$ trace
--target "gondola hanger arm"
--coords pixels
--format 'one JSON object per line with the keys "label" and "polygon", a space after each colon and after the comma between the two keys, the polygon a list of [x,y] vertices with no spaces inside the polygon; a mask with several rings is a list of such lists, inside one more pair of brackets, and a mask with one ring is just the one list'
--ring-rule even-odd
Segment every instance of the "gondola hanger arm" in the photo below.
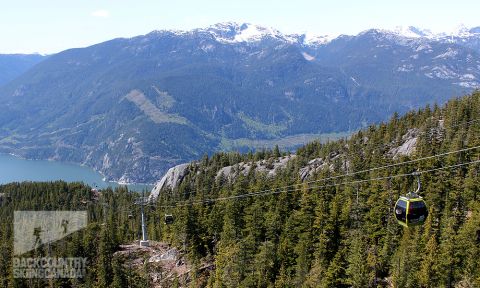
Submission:
{"label": "gondola hanger arm", "polygon": [[416,177],[417,183],[417,191],[416,189],[415,194],[417,194],[418,195],[420,191],[421,188],[420,173],[416,171],[411,174]]}

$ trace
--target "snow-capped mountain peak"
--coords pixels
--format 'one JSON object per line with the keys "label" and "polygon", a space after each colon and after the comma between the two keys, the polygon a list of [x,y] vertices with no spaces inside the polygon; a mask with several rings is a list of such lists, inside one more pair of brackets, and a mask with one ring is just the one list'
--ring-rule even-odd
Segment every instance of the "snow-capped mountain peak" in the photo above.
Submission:
{"label": "snow-capped mountain peak", "polygon": [[182,36],[196,34],[210,35],[217,41],[224,44],[228,44],[258,42],[268,38],[277,40],[285,43],[294,44],[294,43],[307,46],[315,46],[324,45],[336,38],[329,35],[319,35],[307,32],[300,34],[289,34],[283,33],[275,28],[248,23],[226,22],[222,22],[204,28],[200,28],[189,30],[156,30],[148,34],[153,36],[167,34],[173,34],[178,36]]}
{"label": "snow-capped mountain peak", "polygon": [[469,30],[470,33],[473,34],[480,34],[480,26],[476,27],[474,27]]}
{"label": "snow-capped mountain peak", "polygon": [[392,31],[395,33],[401,36],[403,36],[409,38],[419,38],[424,37],[431,38],[435,37],[435,34],[431,31],[427,29],[422,29],[412,26],[398,26]]}
{"label": "snow-capped mountain peak", "polygon": [[[204,35],[211,37],[216,41],[223,44],[250,43],[256,43],[268,39],[277,41],[280,43],[300,45],[306,47],[316,47],[326,45],[338,37],[329,35],[318,35],[307,32],[296,34],[286,34],[274,28],[249,23],[227,22],[222,22],[203,28],[199,28],[191,30],[164,30],[152,32],[152,35],[161,34],[173,34],[180,36],[195,34]],[[463,41],[467,38],[480,39],[480,27],[468,28],[463,25],[461,25],[451,32],[434,33],[431,30],[419,28],[414,26],[398,26],[393,29],[371,29],[361,32],[356,36],[369,35],[378,39],[387,39],[402,45],[411,45],[408,43],[415,43],[419,41],[435,41],[452,42]]]}
{"label": "snow-capped mountain peak", "polygon": [[225,22],[213,25],[205,29],[205,31],[210,32],[214,36],[217,41],[225,43],[253,42],[259,41],[267,37],[275,38],[291,42],[295,40],[292,37],[292,36],[284,34],[276,29],[270,27],[266,27],[249,23],[243,23],[241,24],[233,22]]}
{"label": "snow-capped mountain peak", "polygon": [[246,23],[240,27],[240,31],[236,34],[234,38],[234,42],[244,42],[257,41],[267,36],[278,38],[283,38],[283,34],[277,30],[272,28],[255,25],[250,24]]}
{"label": "snow-capped mountain peak", "polygon": [[471,36],[471,33],[468,31],[471,30],[464,25],[465,24],[461,24],[456,27],[455,27],[449,36],[458,37],[467,37]]}
{"label": "snow-capped mountain peak", "polygon": [[202,30],[211,33],[217,41],[224,43],[258,42],[266,38],[271,38],[290,43],[296,43],[307,46],[317,46],[326,44],[336,38],[329,35],[319,35],[308,32],[300,34],[286,34],[274,28],[248,23],[244,23],[240,24],[235,22],[223,22],[208,27]]}
{"label": "snow-capped mountain peak", "polygon": [[316,46],[326,44],[336,38],[337,37],[335,37],[328,35],[318,35],[307,32],[303,34],[303,44],[309,46]]}
{"label": "snow-capped mountain peak", "polygon": [[449,32],[444,32],[436,33],[428,29],[424,29],[412,26],[398,26],[391,30],[381,29],[370,29],[362,32],[357,35],[373,35],[377,37],[390,39],[404,44],[413,39],[432,41],[442,41],[451,42],[462,41],[468,38],[480,38],[480,27],[469,28],[464,25],[458,25],[456,28]]}

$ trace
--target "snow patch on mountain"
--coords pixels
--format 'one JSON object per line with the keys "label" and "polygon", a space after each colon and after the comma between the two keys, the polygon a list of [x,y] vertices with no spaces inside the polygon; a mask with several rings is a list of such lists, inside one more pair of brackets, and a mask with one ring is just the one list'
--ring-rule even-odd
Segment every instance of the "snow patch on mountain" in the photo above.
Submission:
{"label": "snow patch on mountain", "polygon": [[432,47],[428,44],[422,44],[418,46],[415,51],[418,52],[426,50],[427,51],[431,51],[429,52],[433,51],[431,49]]}
{"label": "snow patch on mountain", "polygon": [[430,72],[424,74],[428,77],[431,78],[450,79],[458,78],[460,76],[456,73],[450,68],[445,65],[442,65],[438,66],[432,67]]}
{"label": "snow patch on mountain", "polygon": [[422,37],[431,38],[435,36],[435,34],[431,31],[427,29],[422,29],[412,26],[398,26],[392,31],[395,33],[401,36],[409,38],[418,38]]}
{"label": "snow patch on mountain", "polygon": [[472,36],[472,33],[470,33],[470,29],[465,26],[464,24],[461,24],[454,28],[455,29],[451,32],[450,36],[457,37],[468,37]]}
{"label": "snow patch on mountain", "polygon": [[315,59],[315,57],[311,55],[307,54],[309,53],[303,52],[302,53],[302,54],[305,60],[310,61],[316,60]]}
{"label": "snow patch on mountain", "polygon": [[293,43],[297,41],[297,39],[291,35],[284,34],[274,28],[257,25],[246,23],[241,24],[233,22],[222,23],[216,24],[203,30],[210,33],[211,33],[218,42],[225,43],[257,42],[267,37],[285,41],[286,42]]}
{"label": "snow patch on mountain", "polygon": [[360,86],[360,85],[355,78],[351,76],[350,78],[353,82],[353,84],[354,82],[356,86]]}
{"label": "snow patch on mountain", "polygon": [[[305,32],[297,34],[286,34],[274,28],[248,23],[226,22],[211,25],[205,28],[199,28],[187,31],[177,30],[167,30],[155,31],[150,34],[155,35],[174,35],[182,37],[203,34],[222,44],[254,43],[269,39],[273,39],[288,44],[296,44],[305,47],[317,47],[326,45],[336,39],[343,37],[352,37],[354,36],[320,35],[309,32]],[[462,25],[449,32],[435,33],[428,29],[424,29],[412,26],[398,26],[392,30],[384,29],[371,29],[361,32],[357,36],[368,34],[379,40],[386,40],[392,43],[379,42],[379,45],[391,45],[391,43],[410,47],[417,52],[429,53],[433,52],[432,47],[428,44],[434,41],[440,41],[446,43],[458,43],[463,41],[480,40],[480,27],[468,28]],[[214,49],[208,46],[204,46],[200,48],[207,53]],[[378,48],[382,47],[387,48],[391,46],[378,46]],[[445,57],[451,56],[448,53]]]}
{"label": "snow patch on mountain", "polygon": [[470,74],[465,74],[461,76],[461,80],[473,80],[477,78],[473,75],[471,74]]}
{"label": "snow patch on mountain", "polygon": [[414,68],[412,64],[405,64],[403,65],[398,67],[397,70],[399,72],[409,72],[413,71]]}
{"label": "snow patch on mountain", "polygon": [[461,82],[457,82],[453,83],[463,87],[471,89],[479,89],[480,87],[480,83],[476,82],[469,82],[463,81]]}
{"label": "snow patch on mountain", "polygon": [[[423,29],[411,26],[399,26],[392,30],[384,29],[371,29],[361,32],[356,36],[369,35],[379,41],[380,45],[390,45],[390,43],[386,44],[382,39],[398,45],[409,46],[417,52],[423,51],[423,53],[429,53],[433,52],[429,43],[435,42],[446,43],[456,43],[463,46],[469,42],[473,42],[466,46],[473,45],[468,48],[475,48],[479,45],[473,43],[480,43],[480,27],[468,28],[461,24],[459,27],[449,32],[445,32],[435,33],[427,29]],[[449,56],[448,54],[444,56]]]}
{"label": "snow patch on mountain", "polygon": [[303,37],[303,44],[307,46],[318,46],[326,44],[330,42],[336,38],[336,37],[329,35],[318,35],[311,33],[307,32],[302,35]]}
{"label": "snow patch on mountain", "polygon": [[443,53],[433,58],[435,59],[439,59],[454,58],[458,55],[458,51],[455,50],[451,48],[448,48],[445,53]]}
{"label": "snow patch on mountain", "polygon": [[211,44],[206,44],[208,45],[203,45],[200,47],[204,52],[208,52],[214,50],[215,47]]}
{"label": "snow patch on mountain", "polygon": [[274,38],[281,38],[283,35],[277,30],[270,28],[255,25],[247,24],[241,26],[241,28],[235,36],[232,42],[245,42],[258,41],[267,36]]}
{"label": "snow patch on mountain", "polygon": [[191,31],[175,31],[175,35],[183,35],[186,33],[205,33],[209,34],[217,41],[224,44],[247,43],[253,43],[261,41],[268,38],[291,44],[299,44],[305,46],[317,46],[324,45],[335,39],[336,37],[328,35],[318,35],[308,32],[301,34],[286,34],[274,28],[248,23],[224,22],[206,27],[208,28],[195,29]]}

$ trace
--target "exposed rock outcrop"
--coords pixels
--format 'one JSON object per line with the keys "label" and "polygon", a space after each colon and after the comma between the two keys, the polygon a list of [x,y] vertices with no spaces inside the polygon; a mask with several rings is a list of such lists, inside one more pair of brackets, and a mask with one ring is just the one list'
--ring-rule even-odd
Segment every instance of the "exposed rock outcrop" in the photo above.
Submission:
{"label": "exposed rock outcrop", "polygon": [[[274,177],[280,169],[285,168],[290,160],[296,158],[295,154],[290,155],[277,158],[272,158],[268,160],[262,160],[254,162],[243,162],[233,165],[224,167],[217,171],[216,176],[217,180],[223,174],[229,181],[233,181],[241,174],[246,175],[251,171],[252,167],[256,173],[266,173],[268,177]],[[165,189],[174,189],[178,187],[190,170],[191,163],[184,163],[170,168],[164,176],[154,186],[149,197],[149,201],[155,201],[158,197],[161,191]]]}
{"label": "exposed rock outcrop", "polygon": [[[278,158],[271,158],[267,160],[262,160],[254,162],[241,162],[237,164],[223,167],[216,172],[216,180],[223,176],[229,181],[234,181],[240,175],[248,175],[252,170],[256,173],[265,173],[269,177],[273,177],[277,175],[280,170],[286,168],[290,161],[296,159],[297,155],[293,154],[287,156],[283,156]],[[185,163],[169,169],[167,173],[162,178],[155,186],[152,191],[149,198],[150,201],[155,201],[158,197],[161,191],[165,189],[173,189],[177,188],[185,177],[190,172],[189,168],[193,164]],[[299,172],[299,176],[303,182],[304,181],[326,167],[332,171],[335,169],[334,163],[341,157],[342,153],[332,153],[325,158],[316,158],[308,162],[306,166],[302,167]],[[347,171],[350,164],[347,160],[342,160],[340,169]]]}
{"label": "exposed rock outcrop", "polygon": [[[331,153],[328,157],[324,158],[316,158],[309,161],[306,166],[300,169],[299,174],[302,181],[304,181],[310,177],[324,169],[328,168],[331,172],[335,170],[334,163],[341,157],[342,153]],[[348,171],[350,166],[350,162],[344,159],[341,163],[340,170]]]}
{"label": "exposed rock outcrop", "polygon": [[402,156],[411,156],[416,150],[418,139],[420,135],[425,133],[428,139],[432,141],[441,141],[444,139],[445,135],[444,120],[438,120],[438,126],[430,128],[426,132],[422,132],[417,128],[413,128],[408,130],[402,137],[401,145],[392,148],[387,152],[387,156],[392,158],[395,160]]}
{"label": "exposed rock outcrop", "polygon": [[288,162],[297,156],[293,154],[287,156],[281,157],[276,159],[262,160],[254,162],[243,162],[230,166],[224,167],[218,171],[216,176],[217,180],[222,174],[230,180],[234,180],[241,172],[245,177],[251,170],[254,166],[255,172],[266,173],[268,177],[273,177],[277,174],[278,170],[286,167]]}
{"label": "exposed rock outcrop", "polygon": [[411,129],[410,128],[406,134],[402,136],[402,143],[400,146],[392,148],[388,151],[387,155],[393,158],[393,159],[397,159],[402,156],[411,156],[415,151],[418,138],[419,133],[420,135],[419,129],[415,128]]}
{"label": "exposed rock outcrop", "polygon": [[[187,259],[184,251],[180,251],[166,243],[154,241],[150,240],[150,247],[145,247],[139,246],[138,242],[119,246],[119,250],[114,253],[113,257],[119,259],[125,268],[137,273],[145,273],[149,278],[152,287],[173,287],[176,281],[179,287],[192,287],[192,279],[189,275],[194,267]],[[196,269],[197,276],[208,278],[214,266],[213,262],[209,259],[202,259]]]}
{"label": "exposed rock outcrop", "polygon": [[[273,177],[277,175],[280,170],[286,168],[289,163],[297,158],[296,154],[252,162],[241,162],[237,164],[223,167],[216,171],[216,179],[223,177],[229,181],[234,181],[240,175],[246,176],[251,172],[260,173],[264,173],[269,177]],[[388,151],[384,156],[395,160],[402,156],[410,156],[414,154],[416,150],[419,136],[424,133],[433,141],[441,141],[445,134],[445,130],[443,126],[443,121],[439,121],[438,126],[431,128],[426,132],[422,132],[417,128],[409,129],[402,137],[400,141],[391,143]],[[343,152],[335,151],[322,158],[316,158],[312,159],[304,166],[299,169],[299,176],[301,181],[305,181],[321,171],[327,169],[331,171],[344,172],[348,172],[351,165],[345,158]],[[189,172],[190,163],[178,165],[169,169],[167,173],[157,183],[151,193],[150,200],[153,201],[157,199],[161,190],[166,189],[174,189],[178,187],[184,178]],[[366,137],[362,139],[364,143],[369,142]]]}
{"label": "exposed rock outcrop", "polygon": [[166,189],[175,189],[188,173],[189,171],[188,169],[191,163],[183,163],[185,164],[180,164],[169,169],[166,174],[162,177],[160,181],[157,182],[151,192],[149,197],[149,201],[156,200],[161,190]]}

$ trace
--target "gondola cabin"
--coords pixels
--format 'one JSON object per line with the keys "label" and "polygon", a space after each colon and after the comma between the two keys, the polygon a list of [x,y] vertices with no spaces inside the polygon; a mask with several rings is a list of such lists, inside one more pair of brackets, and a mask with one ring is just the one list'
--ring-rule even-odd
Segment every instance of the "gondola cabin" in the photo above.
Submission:
{"label": "gondola cabin", "polygon": [[174,219],[173,215],[167,214],[165,214],[164,223],[167,225],[173,224],[174,220]]}
{"label": "gondola cabin", "polygon": [[425,221],[428,215],[428,212],[426,204],[422,197],[416,195],[413,197],[401,196],[396,203],[395,208],[395,216],[399,224],[405,227],[409,227],[417,225],[422,225]]}

